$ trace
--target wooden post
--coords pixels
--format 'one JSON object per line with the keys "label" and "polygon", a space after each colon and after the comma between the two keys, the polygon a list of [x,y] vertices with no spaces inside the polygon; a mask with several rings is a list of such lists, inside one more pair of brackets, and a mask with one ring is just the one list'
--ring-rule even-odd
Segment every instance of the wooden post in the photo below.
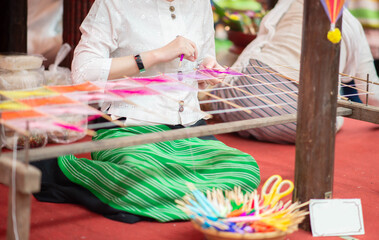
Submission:
{"label": "wooden post", "polygon": [[94,1],[95,0],[64,0],[63,21],[63,42],[69,44],[73,48],[61,65],[66,67],[71,68],[71,64],[73,56],[73,52],[81,37],[81,33],[79,30],[80,25],[88,13],[90,8]]}
{"label": "wooden post", "polygon": [[14,239],[26,240],[29,238],[31,205],[31,194],[40,191],[41,181],[41,174],[40,170],[30,165],[27,165],[18,161],[13,162],[12,158],[0,157],[0,183],[9,186],[8,218],[7,240],[16,240]]}
{"label": "wooden post", "polygon": [[0,31],[1,35],[0,40],[0,52],[18,52],[27,53],[27,0],[0,0]]}
{"label": "wooden post", "polygon": [[[29,239],[30,226],[31,202],[31,195],[33,194],[28,194],[16,191],[14,201],[13,203],[12,190],[13,185],[10,185],[9,190],[9,195],[8,200],[9,198],[8,209],[8,221],[7,236],[7,240],[17,240],[15,239],[25,240]],[[13,206],[15,209],[15,213],[13,216]],[[16,233],[18,237],[15,236]]]}
{"label": "wooden post", "polygon": [[[27,0],[2,0],[0,3],[0,30],[1,34],[0,41],[0,52],[14,52],[27,53]],[[16,175],[16,185],[14,186],[10,184],[8,211],[8,222],[7,239],[10,240],[18,239],[25,240],[29,239],[30,221],[31,193],[26,191],[19,191],[16,186],[19,185],[23,187],[26,179],[33,179],[40,186],[40,173],[34,170],[32,170],[33,174],[39,173],[39,179],[34,177],[30,178],[28,171],[25,171],[25,167],[23,167],[18,164]],[[9,159],[7,163],[1,159],[0,162],[0,183],[10,183],[10,170]],[[12,196],[12,189],[14,189],[14,199]],[[23,179],[20,184],[17,181]],[[23,188],[23,190],[28,190],[28,186],[27,188]],[[21,173],[23,177],[19,177]],[[17,229],[17,234],[14,230]],[[18,237],[16,238],[15,233]]]}
{"label": "wooden post", "polygon": [[[334,165],[334,158],[336,109],[337,103],[340,44],[333,44],[327,40],[327,33],[330,28],[330,22],[324,10],[320,1],[313,0],[311,1],[304,1],[303,31],[300,78],[298,105],[296,147],[295,178],[295,189],[293,195],[294,201],[299,201],[304,202],[310,199],[332,198]],[[305,230],[310,230],[309,217],[300,227]]]}

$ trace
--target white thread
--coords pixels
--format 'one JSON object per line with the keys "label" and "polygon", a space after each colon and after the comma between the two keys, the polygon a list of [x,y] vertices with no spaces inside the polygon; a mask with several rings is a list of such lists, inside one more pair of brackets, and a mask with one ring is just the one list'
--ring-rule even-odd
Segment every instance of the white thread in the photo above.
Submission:
{"label": "white thread", "polygon": [[200,90],[199,92],[204,92],[215,91],[228,89],[232,89],[237,87],[240,88],[245,88],[255,86],[275,85],[280,85],[293,84],[293,82],[275,82],[273,83],[257,83],[244,85],[232,86],[224,87],[220,87],[209,89]]}
{"label": "white thread", "polygon": [[290,105],[292,103],[298,103],[295,101],[291,102],[276,104],[262,106],[259,106],[245,107],[242,109],[237,108],[229,109],[219,110],[209,111],[205,111],[205,113],[212,114],[218,114],[222,113],[233,112],[244,111],[246,109],[260,109],[273,107],[278,106],[283,106]]}
{"label": "white thread", "polygon": [[17,228],[16,209],[16,174],[17,148],[18,136],[16,132],[14,136],[13,150],[12,169],[12,181],[11,185],[12,191],[11,190],[12,197],[11,195],[12,207],[12,217],[13,229],[15,240],[19,240],[18,230]]}
{"label": "white thread", "polygon": [[[291,93],[297,93],[297,91],[288,91],[290,92],[285,92],[266,94],[256,95],[239,97],[222,99],[222,100],[217,99],[211,100],[205,100],[199,101],[199,104],[203,104],[221,102],[224,100],[236,100],[250,98],[266,96],[277,96],[282,94]],[[107,122],[103,123],[98,123],[90,124],[88,125],[88,129],[92,129],[110,127],[117,126],[117,125],[111,122]],[[282,103],[280,104],[273,105],[255,106],[254,109],[268,108],[266,107],[270,106],[285,106],[290,104],[286,104]],[[214,114],[219,114],[228,112],[232,111],[229,109],[225,111],[221,110],[215,111],[217,110],[207,112],[205,113]],[[356,94],[340,95],[340,97],[345,97],[356,96],[365,95],[368,93],[358,93]],[[241,109],[237,110],[233,110],[236,111],[244,111]],[[250,109],[249,107],[245,107],[246,109]],[[374,94],[370,92],[369,92],[368,94]]]}
{"label": "white thread", "polygon": [[[220,91],[220,90],[229,89],[237,87],[240,88],[244,87],[268,85],[287,84],[293,84],[293,82],[289,80],[285,82],[261,83],[255,83],[246,85],[221,87],[211,89],[199,90],[199,92]],[[288,92],[290,91],[284,91],[279,93],[273,94],[274,93],[268,94],[257,95],[251,96],[245,96],[225,99],[219,100],[210,100],[200,101],[200,104],[210,103],[217,102],[225,100],[234,100],[243,99],[262,96],[267,96],[278,95],[288,93],[296,93],[296,91]],[[232,77],[238,77],[259,75],[263,76],[264,75],[272,75],[277,73],[266,73],[260,74],[257,73],[253,74],[244,74],[240,76],[236,75],[232,75]],[[366,83],[355,84],[355,87],[343,83],[341,84],[347,87],[354,88],[358,86],[366,86]],[[364,92],[364,93],[344,95],[341,96],[354,96],[370,94],[375,94],[371,92]],[[161,94],[163,94],[159,89],[155,89],[149,86],[145,86],[144,84],[137,82],[138,85],[150,88]],[[126,86],[123,82],[119,85],[124,87],[120,89],[132,89],[137,86]],[[151,86],[160,84],[163,85],[172,84],[170,83],[150,83]],[[100,100],[94,100],[90,103],[100,103],[104,101],[104,99]],[[16,124],[18,120],[12,121],[13,125],[17,125],[17,127],[22,128]],[[262,108],[266,108],[267,106],[258,107],[260,106],[255,106],[254,109]],[[197,81],[209,79],[214,77],[209,78],[195,79]],[[104,92],[102,91],[89,91],[85,92],[80,93],[100,92]],[[218,111],[213,111],[214,114],[218,113],[222,113],[222,109]],[[240,106],[244,109],[251,109],[248,107]],[[255,68],[255,66],[250,66],[246,69]],[[290,69],[297,73],[299,71],[295,69]],[[44,98],[47,96],[39,96],[38,98]],[[61,95],[67,95],[68,97],[72,94],[63,94]],[[120,100],[121,102],[124,98],[120,96]],[[279,106],[284,104],[277,104],[273,106]],[[174,101],[180,101],[173,98],[171,99]],[[90,126],[93,127],[98,125],[94,124]],[[269,67],[259,67],[264,69]],[[115,82],[120,80],[113,80],[109,82],[115,81]],[[282,65],[279,67],[287,67]],[[227,112],[231,112],[230,108]],[[343,78],[350,78],[348,77],[340,77]],[[164,76],[163,74],[158,76]],[[200,111],[195,109],[194,111]],[[358,89],[362,92],[363,90]],[[242,111],[240,110],[234,110],[237,111]],[[98,126],[103,126],[102,124]],[[8,123],[10,124],[10,120]],[[0,101],[1,102],[5,101]]]}
{"label": "white thread", "polygon": [[[229,101],[232,100],[238,100],[251,98],[255,98],[269,96],[276,96],[291,93],[297,93],[297,91],[286,91],[288,92],[274,93],[266,94],[252,95],[248,95],[241,97],[224,98],[223,100]],[[221,100],[216,99],[214,100],[205,100],[198,102],[201,104],[212,103],[216,102],[220,102]]]}
{"label": "white thread", "polygon": [[[240,76],[238,75],[232,75],[229,77],[235,77],[252,76],[256,76],[272,75],[277,73],[256,73],[254,74],[244,74]],[[272,85],[277,84],[289,84],[294,82],[289,80],[288,79],[289,82],[261,83],[262,84]],[[199,92],[216,90],[232,88],[233,87],[226,87],[224,88],[218,88],[199,90]],[[199,81],[211,79],[212,79],[216,78],[211,76],[197,79],[193,80],[195,81]],[[135,87],[137,86],[133,85],[135,86],[124,86],[121,88],[119,88],[123,90],[136,88]],[[152,83],[149,85],[169,85],[172,83]],[[81,91],[81,93],[85,93],[102,92],[101,90],[96,90],[98,91]],[[92,100],[91,103],[100,103],[104,101],[105,100]],[[70,97],[70,95],[74,95],[76,93],[68,93],[66,94],[62,94],[63,96],[67,95],[67,97]],[[45,96],[36,96],[38,97],[33,97],[34,99],[45,98],[47,97]],[[284,73],[295,73],[299,71],[295,69],[292,69],[295,71],[290,72],[288,71]],[[251,84],[253,85],[246,85],[236,86],[234,87],[255,86],[255,85]],[[342,76],[341,79],[350,79],[350,77]],[[116,82],[120,80],[120,79],[116,80],[111,80],[107,82]],[[365,86],[366,82],[361,84],[355,84],[356,86],[363,85]],[[10,100],[2,100],[4,101],[0,101],[0,103],[2,103]],[[254,66],[251,66],[247,68],[254,68]],[[285,67],[287,66],[280,65],[280,67]],[[346,87],[350,87],[352,86],[346,85]],[[119,97],[121,102],[122,97]],[[4,111],[6,110],[0,110],[0,112]],[[142,84],[138,84],[142,86],[144,85]],[[264,68],[266,67],[262,67],[260,68]],[[371,82],[368,84],[372,84]]]}
{"label": "white thread", "polygon": [[[367,93],[357,93],[355,94],[351,94],[341,95],[341,97],[349,97],[354,96],[367,95]],[[372,94],[371,92],[370,94]]]}

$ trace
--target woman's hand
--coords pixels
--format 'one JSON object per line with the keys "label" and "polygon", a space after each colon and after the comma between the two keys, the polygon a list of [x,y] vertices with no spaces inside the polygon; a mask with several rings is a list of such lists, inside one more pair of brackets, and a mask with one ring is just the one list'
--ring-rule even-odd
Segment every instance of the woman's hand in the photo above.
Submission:
{"label": "woman's hand", "polygon": [[[220,65],[218,63],[213,57],[206,57],[201,64],[200,63],[199,69],[216,69],[222,71],[226,70]],[[213,86],[221,82],[222,80],[215,78],[209,78],[211,79],[201,80],[198,83],[199,88],[201,89],[205,89],[207,86],[209,84]],[[216,75],[209,73],[209,76],[212,77],[219,77],[219,74]]]}
{"label": "woman's hand", "polygon": [[[158,49],[140,53],[145,69],[148,69],[153,66],[160,63],[165,62],[171,61],[180,57],[183,53],[184,59],[194,62],[198,56],[198,51],[195,43],[183,37],[179,36],[172,41],[163,47]],[[131,55],[112,59],[112,63],[108,79],[113,79],[120,78],[124,76],[132,76],[138,73],[139,70],[134,59],[134,56]]]}
{"label": "woman's hand", "polygon": [[167,62],[179,57],[183,54],[185,59],[189,61],[193,62],[197,59],[198,55],[198,51],[195,43],[190,40],[185,38],[181,36],[177,36],[175,39],[163,47],[158,49],[157,50],[157,56],[160,60],[162,62]]}

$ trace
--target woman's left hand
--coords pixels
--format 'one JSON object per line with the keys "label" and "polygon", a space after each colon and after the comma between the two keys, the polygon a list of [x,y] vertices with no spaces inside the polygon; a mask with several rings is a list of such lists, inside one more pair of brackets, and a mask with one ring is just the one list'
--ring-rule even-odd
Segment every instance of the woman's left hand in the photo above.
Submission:
{"label": "woman's left hand", "polygon": [[[216,69],[222,71],[226,70],[212,57],[206,57],[202,62],[199,67],[199,69]],[[201,89],[205,89],[207,86],[209,84],[213,86],[221,82],[222,80],[215,78],[210,78],[212,79],[200,80],[198,83],[199,88]],[[216,75],[212,75],[210,72],[210,76],[218,77]]]}

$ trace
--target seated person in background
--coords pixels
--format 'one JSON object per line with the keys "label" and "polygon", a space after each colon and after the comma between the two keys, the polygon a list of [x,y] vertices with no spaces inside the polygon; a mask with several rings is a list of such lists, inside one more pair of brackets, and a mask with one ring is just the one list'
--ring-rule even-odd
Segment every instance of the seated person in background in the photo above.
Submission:
{"label": "seated person in background", "polygon": [[[236,149],[230,148],[213,137],[201,139],[197,138],[183,139],[115,149],[93,152],[91,160],[83,158],[79,159],[72,155],[64,156],[37,164],[43,173],[42,191],[35,196],[43,201],[79,203],[109,218],[130,223],[146,219],[154,219],[162,222],[189,218],[186,214],[177,208],[174,200],[182,198],[188,190],[185,183],[190,181],[200,190],[213,188],[230,189],[238,185],[245,191],[251,191],[257,188],[260,181],[259,168],[252,157]],[[210,1],[200,0],[194,4],[192,0],[160,0],[148,3],[141,1],[130,2],[122,0],[96,0],[80,29],[82,33],[81,40],[75,50],[72,70],[74,82],[95,81],[106,83],[110,79],[120,78],[124,76],[153,76],[165,72],[170,73],[178,71],[179,58],[183,53],[182,71],[191,71],[198,65],[211,68],[220,67],[215,59],[214,30]],[[200,109],[196,91],[175,90],[165,92],[165,96],[161,95],[133,96],[127,99],[137,104],[133,105],[122,102],[114,102],[103,105],[103,110],[108,112],[114,119],[125,120],[125,125],[133,127],[105,129],[100,130],[94,140],[107,139],[156,132],[163,132],[172,129],[204,124],[206,115]],[[182,81],[196,89],[199,83],[188,78]],[[144,68],[146,72],[140,74]]]}
{"label": "seated person in background", "polygon": [[[371,50],[372,55],[374,59],[374,63],[377,73],[379,70],[379,1],[365,0],[352,0],[347,2],[347,6],[352,15],[356,17],[363,27],[367,41]],[[350,95],[356,93],[356,89],[346,86],[342,86],[341,89],[344,94]],[[348,98],[353,101],[360,102],[359,96],[353,96]],[[353,80],[347,85],[353,85],[357,82]]]}
{"label": "seated person in background", "polygon": [[[303,0],[279,0],[276,6],[263,19],[256,39],[247,46],[232,67],[252,76],[234,77],[229,79],[234,86],[248,86],[244,90],[249,91],[253,96],[231,88],[214,91],[218,96],[224,98],[238,98],[235,103],[244,107],[257,107],[252,109],[253,113],[249,114],[244,111],[220,114],[223,121],[232,121],[273,116],[296,113],[297,105],[297,96],[300,64],[302,33],[303,7]],[[366,79],[366,74],[370,74],[370,80],[379,83],[372,56],[361,25],[345,8],[343,15],[342,37],[340,59],[340,72],[350,75]],[[258,128],[240,132],[241,136],[254,138],[258,140],[280,143],[295,143],[296,123],[289,123],[280,125]],[[376,94],[369,97],[369,104],[379,106],[379,85],[370,84],[370,91]],[[212,109],[226,109],[231,107],[223,102],[213,103]],[[343,118],[337,117],[337,131],[342,126]],[[365,91],[366,84],[357,84],[358,88]],[[351,82],[350,78],[343,77],[341,82]],[[365,102],[365,97],[362,97],[361,101]],[[281,105],[281,109],[274,104]]]}

